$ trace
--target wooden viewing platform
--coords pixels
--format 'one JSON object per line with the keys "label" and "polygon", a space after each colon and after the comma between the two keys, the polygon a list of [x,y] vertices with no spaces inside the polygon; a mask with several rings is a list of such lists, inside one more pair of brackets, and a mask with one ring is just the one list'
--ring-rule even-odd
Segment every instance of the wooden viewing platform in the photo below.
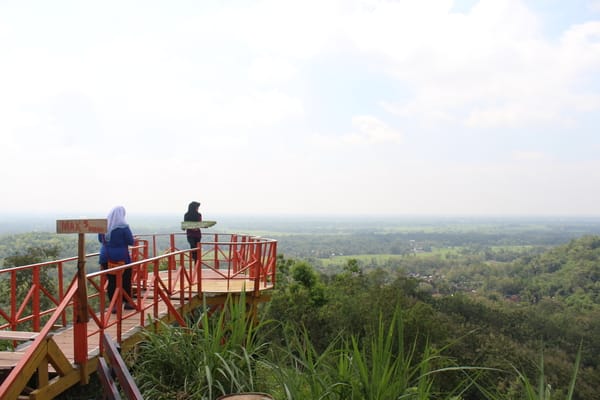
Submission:
{"label": "wooden viewing platform", "polygon": [[[128,301],[136,308],[131,310],[119,305],[115,314],[111,313],[106,294],[106,270],[86,274],[87,298],[87,315],[78,318],[78,277],[73,271],[74,258],[0,270],[0,279],[8,279],[11,283],[11,299],[17,299],[17,275],[31,274],[31,286],[27,294],[7,307],[0,307],[0,340],[12,349],[0,351],[0,399],[52,399],[77,384],[88,384],[90,375],[95,373],[99,357],[103,354],[102,334],[106,333],[125,351],[135,346],[142,338],[141,332],[159,321],[185,326],[187,316],[200,307],[222,307],[229,296],[238,296],[243,292],[251,312],[256,312],[256,305],[270,299],[268,292],[275,286],[276,242],[272,240],[233,234],[214,234],[211,241],[203,241],[197,250],[179,250],[174,246],[177,234],[169,234],[169,249],[161,252],[156,247],[156,235],[136,238],[136,243],[132,248],[132,263],[112,270],[119,282],[125,269],[132,269],[133,296]],[[40,275],[57,275],[56,287],[44,287]],[[87,261],[97,263],[98,253],[86,256]],[[191,251],[197,252],[198,261],[193,263]],[[51,306],[44,309],[45,303]],[[114,297],[119,298],[118,291]]]}

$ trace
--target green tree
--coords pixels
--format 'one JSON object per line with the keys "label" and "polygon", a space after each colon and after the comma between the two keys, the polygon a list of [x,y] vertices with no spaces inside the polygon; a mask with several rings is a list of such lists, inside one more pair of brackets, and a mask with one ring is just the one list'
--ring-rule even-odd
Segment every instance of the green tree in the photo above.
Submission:
{"label": "green tree", "polygon": [[[5,267],[12,267],[28,265],[40,263],[57,259],[59,252],[59,247],[52,245],[42,247],[30,246],[23,250],[18,251],[4,259],[3,263]],[[33,269],[29,268],[16,272],[15,277],[16,298],[19,303],[23,301],[25,297],[31,288],[33,277]],[[39,268],[39,284],[49,293],[56,293],[56,282],[49,272],[50,268]],[[0,280],[0,298],[4,299],[4,307],[9,299],[10,287],[11,283],[9,279]],[[47,296],[40,296],[40,309],[47,309],[55,305]],[[31,312],[31,304],[28,304],[24,311],[25,315]]]}

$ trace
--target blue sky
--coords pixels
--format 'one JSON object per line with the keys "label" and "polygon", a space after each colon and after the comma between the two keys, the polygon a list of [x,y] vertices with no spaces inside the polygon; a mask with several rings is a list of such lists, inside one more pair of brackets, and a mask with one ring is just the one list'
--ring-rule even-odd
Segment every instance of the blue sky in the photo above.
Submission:
{"label": "blue sky", "polygon": [[245,214],[554,215],[600,215],[600,0],[560,0],[282,1],[118,1],[86,2],[0,1],[0,113],[2,189],[1,213],[37,212],[89,216],[105,215],[113,205],[122,204],[132,213],[184,212],[190,200],[199,200],[206,216],[226,213]]}

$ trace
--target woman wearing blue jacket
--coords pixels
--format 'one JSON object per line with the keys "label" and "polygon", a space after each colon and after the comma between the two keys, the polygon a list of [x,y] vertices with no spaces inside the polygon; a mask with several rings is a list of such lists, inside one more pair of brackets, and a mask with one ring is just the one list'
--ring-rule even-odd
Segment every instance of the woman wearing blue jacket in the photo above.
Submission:
{"label": "woman wearing blue jacket", "polygon": [[[102,245],[101,246],[99,262],[103,270],[108,268],[109,260],[111,264],[116,263],[129,264],[131,261],[129,250],[129,246],[134,245],[134,240],[132,232],[125,218],[126,212],[124,206],[116,206],[109,213],[107,219],[107,234],[98,234],[98,239]],[[122,283],[123,289],[131,299],[132,293],[132,285],[131,280],[132,272],[130,268],[123,271]],[[108,284],[107,292],[108,290],[109,301],[111,301],[116,290],[116,274],[107,274]],[[125,309],[135,309],[133,305],[128,303],[124,296],[122,300],[125,305]],[[116,307],[111,311],[116,314]]]}

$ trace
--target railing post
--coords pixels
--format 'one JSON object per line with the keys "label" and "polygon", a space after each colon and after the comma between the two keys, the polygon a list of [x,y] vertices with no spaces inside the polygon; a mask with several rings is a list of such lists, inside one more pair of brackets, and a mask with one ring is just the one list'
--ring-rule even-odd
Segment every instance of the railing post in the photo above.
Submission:
{"label": "railing post", "polygon": [[202,271],[203,257],[204,255],[202,251],[198,254],[197,259],[197,261],[194,266],[197,278],[197,289],[198,293],[202,293]]}
{"label": "railing post", "polygon": [[254,263],[255,275],[254,289],[255,295],[258,295],[260,287],[259,286],[261,278],[262,263],[262,259],[261,254],[262,247],[266,242],[257,241],[255,249],[255,253],[256,263]]}
{"label": "railing post", "polygon": [[40,329],[40,276],[40,267],[38,266],[33,268],[32,275],[33,273],[32,282],[32,286],[34,289],[32,295],[33,295],[32,302],[33,326],[33,330],[38,333]]}
{"label": "railing post", "polygon": [[[148,259],[149,249],[149,241],[144,239],[136,239],[132,251],[132,261],[134,262],[146,259]],[[145,263],[136,267],[134,272],[132,270],[132,282],[138,283],[136,286],[139,290],[140,286],[139,284],[141,281],[143,290],[147,289],[146,284],[148,274],[147,265]],[[140,246],[142,250],[140,252]]]}
{"label": "railing post", "polygon": [[74,343],[74,357],[75,363],[79,364],[81,368],[81,381],[87,383],[88,379],[88,375],[84,368],[87,362],[88,352],[87,323],[89,317],[87,313],[87,280],[85,268],[85,233],[78,233],[78,259],[77,282],[77,294],[74,299],[75,303]]}
{"label": "railing post", "polygon": [[[58,262],[57,264],[58,278],[58,288],[59,298],[61,302],[64,298],[65,294],[64,287],[63,266],[63,262]],[[65,312],[63,312],[62,315],[61,321],[64,327],[67,325],[67,317]]]}
{"label": "railing post", "polygon": [[16,305],[17,301],[16,290],[17,285],[16,280],[16,271],[12,271],[10,278],[11,282],[10,299],[10,325],[12,330],[17,330],[17,307]]}
{"label": "railing post", "polygon": [[249,238],[248,257],[248,261],[250,264],[250,268],[249,272],[250,276],[251,279],[255,279],[257,274],[256,273],[255,261],[256,249],[258,245],[258,244],[255,239]]}
{"label": "railing post", "polygon": [[[172,270],[176,269],[176,265],[175,261],[174,256],[170,256],[168,259],[168,270]],[[170,234],[170,246],[169,253],[172,253],[175,249],[175,238],[174,234]]]}
{"label": "railing post", "polygon": [[236,243],[236,239],[235,235],[231,235],[230,237],[228,257],[230,268],[230,269],[233,273],[233,274],[237,273],[238,268],[237,264]]}
{"label": "railing post", "polygon": [[270,267],[270,274],[272,275],[271,280],[272,278],[272,284],[275,285],[277,276],[276,274],[277,262],[277,242],[273,242],[271,246],[271,253],[269,265]]}
{"label": "railing post", "polygon": [[219,247],[218,238],[216,234],[215,234],[213,239],[214,243],[214,255],[213,268],[217,270],[220,269],[218,257]]}

